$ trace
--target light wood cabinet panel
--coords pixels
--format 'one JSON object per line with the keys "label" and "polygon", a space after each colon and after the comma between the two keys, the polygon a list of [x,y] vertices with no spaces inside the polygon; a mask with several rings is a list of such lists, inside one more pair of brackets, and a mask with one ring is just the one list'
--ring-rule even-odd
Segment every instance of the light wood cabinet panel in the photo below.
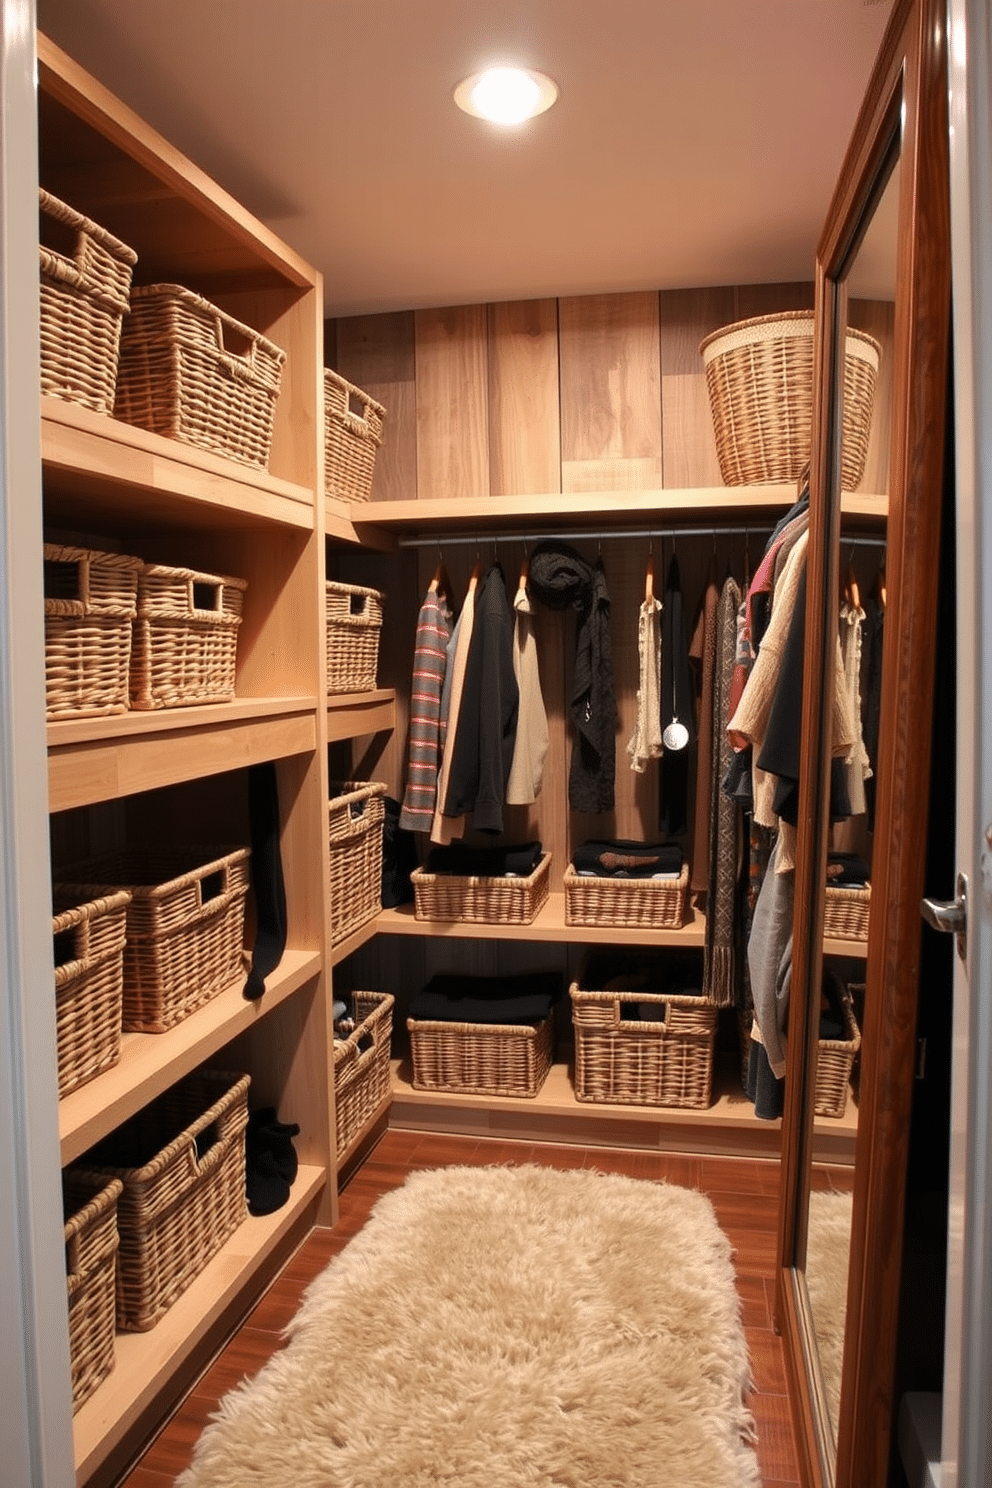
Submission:
{"label": "light wood cabinet panel", "polygon": [[734,320],[735,300],[733,288],[668,291],[660,293],[660,341],[664,487],[718,486],[723,482],[718,462],[704,368],[698,345],[706,334]]}
{"label": "light wood cabinet panel", "polygon": [[551,299],[496,304],[488,306],[490,470],[490,488],[493,495],[525,495],[551,492],[560,488],[560,452],[557,301]]}
{"label": "light wood cabinet panel", "polygon": [[328,363],[343,376],[379,401],[385,409],[384,438],[376,456],[371,497],[374,501],[387,501],[417,496],[417,422],[414,312],[394,312],[385,314],[344,318],[332,323],[337,337],[334,359]]}
{"label": "light wood cabinet panel", "polygon": [[486,307],[479,305],[419,311],[415,315],[418,495],[450,500],[487,494],[489,490],[488,371]]}

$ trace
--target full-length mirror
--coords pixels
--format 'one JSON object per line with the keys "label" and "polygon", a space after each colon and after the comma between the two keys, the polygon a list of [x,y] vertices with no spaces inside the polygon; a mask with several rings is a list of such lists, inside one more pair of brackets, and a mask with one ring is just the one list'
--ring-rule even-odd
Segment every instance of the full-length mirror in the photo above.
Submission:
{"label": "full-length mirror", "polygon": [[[943,107],[943,16],[932,0],[907,0],[895,6],[825,226],[817,260],[814,419],[806,589],[802,741],[806,772],[799,793],[785,1109],[777,1316],[785,1342],[804,1483],[833,1486],[887,1481],[908,1112],[912,1083],[919,889],[926,823],[913,821],[912,802],[926,800],[933,657],[925,612],[936,583],[936,531],[943,443],[948,284],[932,267],[927,238],[946,232],[946,163],[932,152]],[[813,1118],[852,1105],[857,1120],[855,1166],[846,1172],[813,1164]],[[860,364],[878,348],[872,431],[864,449],[852,413]]]}

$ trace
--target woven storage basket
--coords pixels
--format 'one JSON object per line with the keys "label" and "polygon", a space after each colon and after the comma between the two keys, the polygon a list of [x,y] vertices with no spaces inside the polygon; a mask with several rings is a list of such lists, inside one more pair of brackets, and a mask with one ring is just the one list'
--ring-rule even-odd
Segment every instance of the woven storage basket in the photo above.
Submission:
{"label": "woven storage basket", "polygon": [[688,865],[684,864],[678,879],[588,877],[579,874],[570,863],[564,873],[565,921],[567,925],[596,927],[607,926],[642,928],[678,928],[683,924],[689,877]]}
{"label": "woven storage basket", "polygon": [[128,711],[128,679],[141,559],[76,547],[45,544],[43,554],[45,617],[46,715],[48,719],[119,714]]}
{"label": "woven storage basket", "polygon": [[533,1098],[539,1092],[552,1065],[554,1054],[554,1010],[536,1025],[481,1024],[407,1018],[407,1028],[410,1036],[414,1089],[497,1096]]}
{"label": "woven storage basket", "polygon": [[202,1070],[175,1084],[91,1151],[81,1172],[98,1180],[118,1179],[124,1186],[118,1202],[119,1253],[118,1258],[117,1327],[120,1332],[146,1331],[161,1318],[247,1216],[245,1154],[249,1077]]}
{"label": "woven storage basket", "polygon": [[[575,1091],[578,1099],[593,1102],[703,1109],[711,1104],[714,1049],[718,1015],[718,1007],[699,996],[663,991],[664,961],[644,955],[635,959],[612,952],[583,959],[576,982],[570,988],[575,1046]],[[595,990],[584,985],[591,980],[641,981],[637,967],[643,963],[651,968],[646,990],[636,987]],[[657,1020],[648,1021],[628,1015],[631,1004],[657,1007]],[[617,969],[615,978],[605,973]]]}
{"label": "woven storage basket", "polygon": [[143,565],[138,582],[137,615],[134,626],[130,678],[130,703],[135,711],[231,701],[235,695],[237,640],[247,580],[160,565]]}
{"label": "woven storage basket", "polygon": [[814,1109],[817,1116],[840,1117],[844,1115],[855,1057],[860,1047],[861,1038],[854,1012],[851,989],[845,987],[841,1004],[847,1037],[841,1040],[819,1039],[814,1101]]}
{"label": "woven storage basket", "polygon": [[381,442],[385,408],[369,395],[330,369],[324,369],[325,475],[326,494],[354,501],[368,500],[371,491],[376,455]]}
{"label": "woven storage basket", "polygon": [[415,895],[415,918],[428,921],[456,921],[502,925],[529,925],[548,898],[549,889],[551,854],[546,852],[528,877],[491,877],[428,873],[422,869],[413,870],[410,876]]}
{"label": "woven storage basket", "polygon": [[266,338],[191,291],[173,283],[137,287],[131,294],[131,312],[122,333],[115,416],[123,421],[255,467],[268,469],[275,406],[280,390],[285,353]]}
{"label": "woven storage basket", "polygon": [[[813,343],[813,311],[799,311],[744,320],[709,334],[701,344],[721,475],[727,486],[797,480],[810,458],[812,425]],[[865,332],[849,329],[846,338],[841,484],[844,490],[855,490],[864,475],[881,347]]]}
{"label": "woven storage basket", "polygon": [[385,784],[373,782],[368,784],[348,783],[333,787],[338,793],[329,801],[328,818],[330,857],[330,888],[332,941],[336,944],[376,915],[381,908],[382,854]]}
{"label": "woven storage basket", "polygon": [[327,690],[329,694],[369,691],[376,688],[379,645],[383,616],[383,593],[374,589],[357,585],[328,581],[326,587]]}
{"label": "woven storage basket", "polygon": [[[392,995],[360,991],[354,994],[356,1026],[346,1040],[335,1040],[334,1065],[336,1128],[336,1153],[339,1160],[389,1094],[390,1087],[390,1053],[394,999]],[[371,1047],[359,1048],[369,1036],[372,1040]]]}
{"label": "woven storage basket", "polygon": [[828,887],[825,892],[824,935],[835,938],[864,941],[868,938],[870,911],[870,884],[862,888],[845,886]]}
{"label": "woven storage basket", "polygon": [[122,319],[127,311],[135,252],[106,230],[42,189],[39,193],[40,217],[40,352],[42,393],[110,415],[114,408]]}
{"label": "woven storage basket", "polygon": [[73,1412],[77,1411],[112,1370],[115,1362],[116,1271],[118,1246],[117,1205],[123,1187],[119,1179],[88,1178],[69,1169],[63,1172],[64,1237],[66,1262],[72,1397]]}
{"label": "woven storage basket", "polygon": [[123,993],[123,965],[127,909],[131,896],[126,890],[80,904],[64,897],[56,886],[53,925],[59,1096],[63,1097],[118,1062],[121,1049]]}
{"label": "woven storage basket", "polygon": [[123,984],[123,1030],[155,1034],[170,1029],[233,982],[244,969],[243,939],[245,902],[249,877],[249,849],[240,848],[225,852],[205,848],[142,852],[124,849],[61,872],[59,893],[76,894],[85,899],[126,888],[131,895],[127,910]]}

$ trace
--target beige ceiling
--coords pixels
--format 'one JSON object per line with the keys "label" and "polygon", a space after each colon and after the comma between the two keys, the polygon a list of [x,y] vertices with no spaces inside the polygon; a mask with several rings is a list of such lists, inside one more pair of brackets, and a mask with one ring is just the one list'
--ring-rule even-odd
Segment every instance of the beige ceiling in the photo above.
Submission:
{"label": "beige ceiling", "polygon": [[[811,279],[816,244],[865,85],[892,6],[887,0],[398,0],[37,0],[39,26],[322,270],[329,315],[545,295]],[[461,115],[450,97],[458,80],[491,61],[511,61],[549,71],[562,91],[551,112],[514,131]]]}

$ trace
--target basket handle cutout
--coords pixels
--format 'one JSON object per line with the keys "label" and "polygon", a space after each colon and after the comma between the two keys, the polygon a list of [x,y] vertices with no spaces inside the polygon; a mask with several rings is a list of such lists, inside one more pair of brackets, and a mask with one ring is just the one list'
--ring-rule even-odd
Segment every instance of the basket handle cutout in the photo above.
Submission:
{"label": "basket handle cutout", "polygon": [[[670,1006],[667,1002],[652,1005],[652,1017],[648,1020],[638,1017],[623,1018],[624,1003],[623,999],[618,999],[616,1005],[617,1026],[628,1028],[642,1028],[646,1022],[650,1025],[659,1025],[667,1030]],[[653,1015],[657,1010],[657,1016]]]}
{"label": "basket handle cutout", "polygon": [[84,959],[86,954],[84,946],[78,943],[82,938],[79,932],[84,931],[86,927],[86,922],[78,926],[69,928],[56,933],[53,938],[54,958],[54,966],[58,968]]}
{"label": "basket handle cutout", "polygon": [[194,610],[215,613],[222,612],[222,584],[193,580],[191,588],[191,605]]}
{"label": "basket handle cutout", "polygon": [[217,346],[219,350],[221,365],[236,379],[248,382],[254,375],[254,365],[257,341],[246,332],[229,323],[225,325],[218,316],[215,320]]}
{"label": "basket handle cutout", "polygon": [[348,415],[364,425],[367,421],[367,412],[368,406],[366,401],[353,391],[348,390],[346,407]]}
{"label": "basket handle cutout", "polygon": [[200,897],[201,906],[223,896],[226,890],[226,870],[222,868],[215,872],[207,875],[199,881]]}
{"label": "basket handle cutout", "polygon": [[353,617],[361,616],[365,613],[368,603],[368,596],[363,594],[351,594],[349,597],[349,614]]}
{"label": "basket handle cutout", "polygon": [[67,1278],[74,1278],[80,1273],[79,1239],[78,1232],[74,1232],[65,1243],[65,1261]]}
{"label": "basket handle cutout", "polygon": [[39,245],[59,260],[59,279],[81,288],[87,280],[82,267],[85,248],[84,234],[81,230],[42,210],[39,215]]}
{"label": "basket handle cutout", "polygon": [[216,1120],[195,1135],[194,1140],[195,1155],[197,1163],[201,1163],[205,1156],[216,1146],[220,1139],[219,1125]]}
{"label": "basket handle cutout", "polygon": [[349,815],[352,820],[357,820],[364,816],[368,803],[367,799],[349,803]]}
{"label": "basket handle cutout", "polygon": [[44,597],[48,599],[69,600],[81,600],[85,603],[88,598],[88,564],[83,560],[69,560],[46,558],[43,565],[43,581]]}

